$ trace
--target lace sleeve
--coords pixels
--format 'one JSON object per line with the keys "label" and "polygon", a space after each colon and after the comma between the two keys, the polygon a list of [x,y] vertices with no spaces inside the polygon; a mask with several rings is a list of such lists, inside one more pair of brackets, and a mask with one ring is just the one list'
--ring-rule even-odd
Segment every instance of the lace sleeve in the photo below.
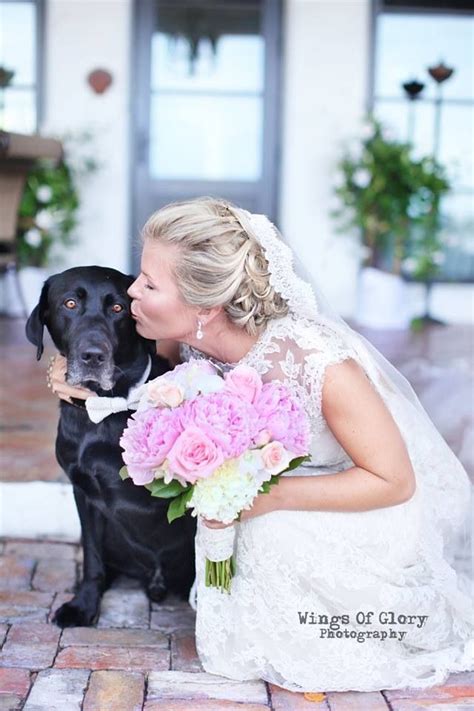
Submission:
{"label": "lace sleeve", "polygon": [[358,360],[355,352],[344,340],[341,336],[327,329],[322,329],[320,335],[321,340],[319,349],[312,349],[304,354],[304,364],[301,376],[302,384],[310,403],[310,414],[312,418],[315,431],[320,431],[325,425],[322,409],[322,396],[325,374],[328,366],[341,363],[348,359]]}
{"label": "lace sleeve", "polygon": [[339,363],[349,358],[357,359],[356,353],[350,345],[346,343],[343,337],[328,326],[320,324],[316,325],[290,319],[283,319],[273,326],[270,334],[253,353],[251,359],[247,359],[247,364],[256,367],[265,381],[276,380],[282,382],[300,397],[311,420],[314,433],[321,430],[325,424],[321,411],[324,374],[327,366]]}

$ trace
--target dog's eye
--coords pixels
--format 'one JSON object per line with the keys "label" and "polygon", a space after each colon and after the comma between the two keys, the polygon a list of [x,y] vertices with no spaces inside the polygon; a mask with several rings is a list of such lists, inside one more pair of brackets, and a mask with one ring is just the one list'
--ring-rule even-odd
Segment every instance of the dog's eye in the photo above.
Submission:
{"label": "dog's eye", "polygon": [[64,304],[68,309],[72,309],[76,308],[76,301],[73,299],[67,299],[64,303]]}
{"label": "dog's eye", "polygon": [[118,313],[122,312],[124,307],[121,304],[117,303],[112,306],[112,310],[116,313]]}

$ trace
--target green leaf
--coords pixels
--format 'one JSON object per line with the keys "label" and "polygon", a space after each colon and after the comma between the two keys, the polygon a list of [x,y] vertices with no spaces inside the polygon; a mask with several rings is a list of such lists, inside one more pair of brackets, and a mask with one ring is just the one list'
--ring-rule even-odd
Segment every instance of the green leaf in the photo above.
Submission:
{"label": "green leaf", "polygon": [[183,487],[176,479],[167,484],[162,480],[154,480],[150,485],[151,495],[155,497],[166,498],[172,498],[188,490],[188,487]]}
{"label": "green leaf", "polygon": [[263,483],[259,491],[263,493],[269,493],[270,489],[274,484],[278,483],[280,475],[272,475],[272,477],[267,481]]}
{"label": "green leaf", "polygon": [[185,514],[187,509],[186,504],[192,497],[194,487],[190,486],[185,492],[178,496],[169,504],[167,514],[167,518],[169,523],[182,516]]}
{"label": "green leaf", "polygon": [[292,458],[288,467],[277,475],[272,475],[271,478],[262,484],[258,492],[265,493],[269,493],[270,489],[274,484],[278,483],[281,475],[285,472],[293,470],[300,466],[303,462],[307,461],[311,461],[311,457],[308,455]]}
{"label": "green leaf", "polygon": [[124,480],[130,477],[126,465],[119,470],[119,475],[122,480]]}
{"label": "green leaf", "polygon": [[307,455],[298,457],[292,459],[289,465],[284,471],[291,471],[295,469],[300,466],[303,462],[307,462],[311,461],[311,456]]}

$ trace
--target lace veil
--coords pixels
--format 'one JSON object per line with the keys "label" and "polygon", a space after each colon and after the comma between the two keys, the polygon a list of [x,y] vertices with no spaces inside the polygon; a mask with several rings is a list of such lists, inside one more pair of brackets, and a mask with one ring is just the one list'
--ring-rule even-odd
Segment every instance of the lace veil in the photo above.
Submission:
{"label": "lace veil", "polygon": [[[465,563],[459,557],[459,549],[468,550],[471,537],[469,521],[471,486],[465,470],[432,422],[407,379],[365,338],[353,329],[334,311],[313,279],[305,270],[287,242],[267,217],[234,208],[244,227],[249,227],[263,248],[269,265],[270,281],[274,288],[288,303],[291,315],[297,320],[329,326],[343,338],[345,343],[353,352],[390,410],[405,439],[411,460],[421,464],[414,467],[417,481],[417,495],[420,499],[423,519],[420,530],[425,538],[424,552],[437,560],[439,570],[443,569],[447,578],[454,574],[453,568],[457,567],[465,573]],[[444,565],[448,556],[451,566]]]}

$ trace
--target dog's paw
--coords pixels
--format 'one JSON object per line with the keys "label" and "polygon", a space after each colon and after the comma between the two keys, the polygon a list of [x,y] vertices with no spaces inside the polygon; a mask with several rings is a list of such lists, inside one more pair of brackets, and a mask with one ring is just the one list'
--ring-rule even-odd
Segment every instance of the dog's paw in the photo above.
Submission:
{"label": "dog's paw", "polygon": [[81,626],[88,626],[92,625],[97,615],[97,609],[92,610],[87,609],[79,605],[73,600],[64,604],[57,610],[53,617],[52,621],[61,628]]}
{"label": "dog's paw", "polygon": [[168,588],[161,573],[162,572],[157,572],[152,579],[148,584],[146,588],[147,593],[150,599],[154,602],[159,602],[163,601],[166,597],[168,593]]}

